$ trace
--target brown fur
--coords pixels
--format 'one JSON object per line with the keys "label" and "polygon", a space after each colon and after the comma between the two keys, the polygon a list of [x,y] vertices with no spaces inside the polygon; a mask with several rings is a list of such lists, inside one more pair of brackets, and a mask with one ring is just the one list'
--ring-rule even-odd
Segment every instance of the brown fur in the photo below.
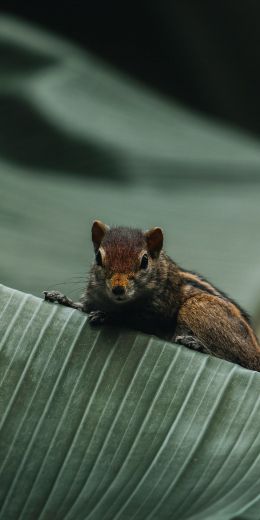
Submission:
{"label": "brown fur", "polygon": [[[65,297],[54,292],[45,294],[46,299],[79,308],[88,313],[90,323],[95,324],[106,322],[129,326],[184,345],[190,348],[228,360],[254,370],[260,371],[260,346],[249,320],[247,313],[234,301],[198,274],[182,269],[162,251],[163,235],[161,228],[154,228],[148,232],[124,227],[110,228],[99,221],[95,221],[92,228],[92,237],[95,253],[99,255],[98,260],[92,267],[87,287],[82,299],[82,304],[75,304]],[[144,255],[148,261],[143,269],[141,262]],[[115,289],[120,287],[120,296],[115,296]],[[100,255],[103,261],[100,266]]]}
{"label": "brown fur", "polygon": [[105,265],[108,272],[129,274],[133,271],[137,271],[139,268],[139,252],[146,247],[146,242],[143,233],[138,230],[134,230],[127,228],[112,228],[104,237],[102,241],[102,247],[105,251]]}
{"label": "brown fur", "polygon": [[111,280],[111,286],[113,287],[117,286],[124,287],[128,286],[130,277],[133,276],[133,273],[125,274],[120,273],[116,273],[112,275]]}
{"label": "brown fur", "polygon": [[[127,286],[133,278],[138,291],[138,282],[141,255],[145,252],[149,254],[149,274],[136,299],[130,300],[121,307],[109,300],[105,290],[100,290],[99,281],[100,269],[93,265],[89,284],[83,302],[87,311],[101,311],[106,314],[108,321],[128,325],[183,344],[191,348],[238,363],[248,368],[260,370],[260,347],[246,313],[236,303],[198,274],[182,269],[161,250],[162,242],[162,231],[155,228],[149,232],[118,227],[111,229],[105,234],[101,244],[104,255],[104,264],[101,270],[105,280],[110,280],[111,286],[120,285]],[[159,244],[156,256],[150,252],[151,244]]]}
{"label": "brown fur", "polygon": [[176,331],[176,337],[189,334],[189,333],[197,338],[200,345],[199,350],[210,353],[218,357],[226,359],[252,369],[260,370],[260,350],[258,341],[249,323],[244,319],[239,310],[233,303],[220,297],[213,296],[194,290],[192,296],[190,293],[186,298],[184,290],[184,298],[178,314],[178,321]]}

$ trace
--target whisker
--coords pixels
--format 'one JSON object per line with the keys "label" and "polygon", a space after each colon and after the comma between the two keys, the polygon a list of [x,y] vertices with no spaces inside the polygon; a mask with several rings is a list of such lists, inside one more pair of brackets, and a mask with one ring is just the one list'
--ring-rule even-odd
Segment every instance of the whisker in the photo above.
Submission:
{"label": "whisker", "polygon": [[70,281],[68,282],[61,282],[54,284],[52,284],[52,287],[55,287],[61,285],[69,285],[80,284],[83,282],[81,281]]}
{"label": "whisker", "polygon": [[70,296],[71,294],[75,294],[77,290],[77,294],[79,298],[84,291],[84,288],[81,288],[80,291],[77,287],[77,289],[70,290],[69,292]]}
{"label": "whisker", "polygon": [[86,274],[84,275],[72,275],[71,278],[85,278]]}
{"label": "whisker", "polygon": [[79,286],[75,288],[75,291],[78,290],[78,287],[82,286],[85,289],[86,284],[83,285],[81,281],[76,281],[72,282],[61,282],[56,284],[52,284],[52,285],[47,287],[46,290],[49,291],[53,289],[58,288],[61,286],[77,285]]}
{"label": "whisker", "polygon": [[84,273],[71,273],[72,276],[82,276],[83,277],[87,275],[89,273],[86,272]]}

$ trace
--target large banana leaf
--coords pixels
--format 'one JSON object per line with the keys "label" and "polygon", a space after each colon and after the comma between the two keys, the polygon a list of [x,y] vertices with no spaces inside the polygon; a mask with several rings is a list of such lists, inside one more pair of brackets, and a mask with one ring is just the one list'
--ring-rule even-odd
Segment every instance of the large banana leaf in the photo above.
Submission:
{"label": "large banana leaf", "polygon": [[60,519],[73,520],[146,519],[209,520],[260,519],[260,375],[219,359],[193,352],[183,347],[161,341],[153,337],[131,331],[109,328],[93,329],[87,324],[86,317],[77,311],[44,302],[36,297],[0,286],[1,380],[0,494],[1,520]]}

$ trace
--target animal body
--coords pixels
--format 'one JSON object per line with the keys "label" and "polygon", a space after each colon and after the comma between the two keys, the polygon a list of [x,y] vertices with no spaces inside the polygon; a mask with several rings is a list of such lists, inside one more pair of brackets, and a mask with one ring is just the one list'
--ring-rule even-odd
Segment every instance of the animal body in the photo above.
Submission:
{"label": "animal body", "polygon": [[107,323],[131,327],[189,347],[239,364],[247,368],[260,371],[260,346],[247,314],[237,303],[198,274],[181,268],[163,251],[163,231],[157,227],[145,232],[127,227],[109,227],[97,219],[92,225],[92,238],[95,254],[95,261],[90,271],[89,281],[80,303],[76,303],[57,292],[45,292],[45,299],[54,301],[80,309],[89,314],[89,320],[92,325]]}

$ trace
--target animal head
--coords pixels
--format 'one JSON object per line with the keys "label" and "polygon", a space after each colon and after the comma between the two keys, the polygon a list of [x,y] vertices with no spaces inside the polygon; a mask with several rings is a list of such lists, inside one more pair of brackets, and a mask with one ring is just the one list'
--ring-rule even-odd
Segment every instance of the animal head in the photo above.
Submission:
{"label": "animal head", "polygon": [[108,297],[116,303],[120,304],[136,298],[144,293],[144,289],[148,289],[153,287],[155,283],[155,266],[158,261],[163,244],[163,233],[161,228],[157,227],[145,232],[138,229],[133,229],[126,227],[117,227],[111,228],[99,220],[95,220],[92,226],[92,238],[95,254],[95,275],[100,287],[105,290]]}

